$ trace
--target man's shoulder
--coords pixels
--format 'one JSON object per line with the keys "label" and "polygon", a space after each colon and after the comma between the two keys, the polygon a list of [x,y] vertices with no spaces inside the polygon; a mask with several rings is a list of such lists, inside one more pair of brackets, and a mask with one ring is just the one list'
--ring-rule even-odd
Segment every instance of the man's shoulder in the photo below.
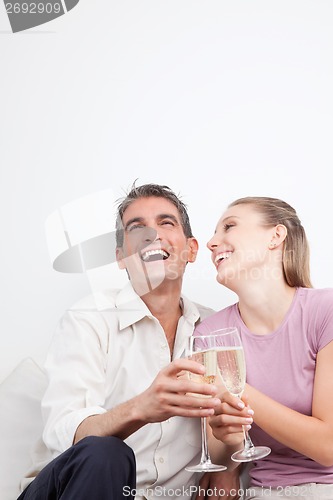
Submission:
{"label": "man's shoulder", "polygon": [[203,305],[200,303],[192,302],[198,310],[200,315],[200,319],[201,321],[206,318],[216,313],[217,312],[213,309]]}
{"label": "man's shoulder", "polygon": [[109,289],[100,291],[88,295],[79,299],[70,307],[69,311],[74,312],[96,312],[94,311],[102,312],[111,308],[115,308],[116,301],[121,289]]}

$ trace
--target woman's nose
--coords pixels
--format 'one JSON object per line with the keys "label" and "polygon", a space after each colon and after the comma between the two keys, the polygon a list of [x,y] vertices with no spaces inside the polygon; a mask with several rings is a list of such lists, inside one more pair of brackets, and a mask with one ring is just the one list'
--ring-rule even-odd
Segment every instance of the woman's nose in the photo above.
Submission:
{"label": "woman's nose", "polygon": [[207,242],[207,246],[210,251],[214,251],[212,250],[218,246],[217,238],[217,236],[215,233],[214,236]]}

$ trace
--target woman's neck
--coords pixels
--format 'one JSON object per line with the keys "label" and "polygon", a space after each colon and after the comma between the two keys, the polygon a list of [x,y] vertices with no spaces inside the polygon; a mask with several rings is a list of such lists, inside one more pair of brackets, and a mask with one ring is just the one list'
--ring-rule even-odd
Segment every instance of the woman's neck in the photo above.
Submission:
{"label": "woman's neck", "polygon": [[260,335],[264,335],[276,330],[282,323],[292,303],[296,289],[284,283],[274,283],[270,282],[266,288],[261,282],[258,287],[253,284],[239,294],[239,311],[243,321],[250,331]]}

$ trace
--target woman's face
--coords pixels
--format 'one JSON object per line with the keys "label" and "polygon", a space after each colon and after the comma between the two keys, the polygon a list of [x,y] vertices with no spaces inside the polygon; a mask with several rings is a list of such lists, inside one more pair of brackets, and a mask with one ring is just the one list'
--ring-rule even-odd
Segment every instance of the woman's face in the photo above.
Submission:
{"label": "woman's face", "polygon": [[263,217],[261,213],[257,211],[249,204],[243,204],[231,207],[227,209],[218,222],[214,235],[207,244],[212,253],[211,257],[213,263],[217,270],[217,281],[231,289],[235,289],[240,281],[249,280],[259,280],[266,279],[270,276],[272,259],[273,254],[276,254],[276,258],[282,259],[276,252],[271,252],[275,228],[271,226],[264,225]]}

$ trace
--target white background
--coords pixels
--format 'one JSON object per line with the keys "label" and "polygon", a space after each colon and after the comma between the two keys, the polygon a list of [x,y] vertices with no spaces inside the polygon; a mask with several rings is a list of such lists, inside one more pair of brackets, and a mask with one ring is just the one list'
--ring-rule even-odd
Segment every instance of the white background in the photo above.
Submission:
{"label": "white background", "polygon": [[194,231],[202,247],[198,260],[188,271],[185,281],[185,293],[191,298],[217,309],[229,304],[235,297],[216,283],[214,271],[205,245],[226,205],[239,196],[264,195],[283,198],[296,208],[307,232],[311,247],[312,278],[315,287],[331,287],[333,283],[332,191],[333,81],[333,2],[329,0],[81,0],[72,11],[52,22],[25,32],[12,34],[4,6],[0,3],[0,154],[0,200],[1,204],[0,279],[1,301],[0,380],[24,357],[29,356],[42,363],[55,326],[65,309],[91,290],[86,275],[62,274],[53,270],[46,243],[45,222],[50,213],[72,200],[110,188],[119,199],[137,177],[139,184],[150,182],[166,184],[181,194],[188,207]]}

